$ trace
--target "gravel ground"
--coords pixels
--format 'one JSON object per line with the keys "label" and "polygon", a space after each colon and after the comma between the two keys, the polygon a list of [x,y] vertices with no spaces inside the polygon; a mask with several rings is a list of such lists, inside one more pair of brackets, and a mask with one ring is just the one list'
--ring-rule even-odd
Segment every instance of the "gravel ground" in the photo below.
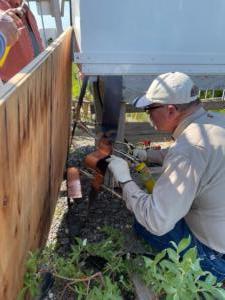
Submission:
{"label": "gravel ground", "polygon": [[[86,239],[90,242],[96,242],[101,240],[104,236],[100,229],[104,226],[111,226],[122,231],[132,231],[133,216],[127,209],[123,201],[114,196],[110,193],[106,191],[100,191],[97,198],[88,211],[88,196],[90,188],[90,180],[81,175],[82,193],[82,199],[73,200],[72,206],[68,209],[66,193],[66,181],[62,183],[61,189],[48,239],[47,244],[57,241],[59,247],[58,248],[57,252],[63,255],[69,252],[70,245],[74,238],[78,237],[82,239]],[[83,157],[94,150],[94,140],[82,134],[81,136],[76,135],[74,152],[70,156],[69,164],[72,166],[83,167]],[[51,299],[56,300],[60,299],[57,289],[57,287],[53,287],[45,299]],[[75,299],[67,295],[62,299]]]}
{"label": "gravel ground", "polygon": [[[73,200],[72,206],[68,209],[66,194],[66,182],[64,181],[61,187],[60,196],[58,200],[52,224],[49,235],[48,242],[49,243],[57,239],[62,249],[61,251],[66,251],[65,247],[70,243],[69,237],[77,236],[83,239],[86,238],[91,242],[95,242],[100,241],[103,235],[100,232],[101,227],[108,225],[122,230],[130,227],[133,219],[132,214],[127,210],[123,201],[114,196],[109,192],[101,190],[98,195],[97,199],[92,204],[88,211],[88,196],[90,189],[90,179],[88,179],[83,175],[81,175],[82,199]],[[79,137],[76,136],[76,148],[70,156],[69,165],[79,167],[83,167],[83,159],[86,155],[94,150],[94,143],[93,139],[85,136]]]}
{"label": "gravel ground", "polygon": [[[133,250],[134,246],[136,252],[142,252],[143,250],[141,245],[132,233],[133,216],[127,209],[124,202],[106,191],[100,191],[97,198],[88,210],[88,203],[90,187],[90,180],[81,175],[82,195],[82,199],[73,200],[72,206],[68,209],[66,193],[66,183],[64,180],[62,183],[61,189],[47,243],[48,244],[57,242],[58,245],[57,252],[62,255],[66,255],[68,253],[71,244],[76,236],[82,239],[86,239],[90,242],[97,242],[103,239],[104,235],[101,231],[102,226],[110,226],[119,229],[128,236],[129,243],[128,247]],[[73,145],[72,152],[69,159],[69,165],[83,168],[83,160],[86,155],[94,150],[94,139],[90,137],[82,131],[77,129],[75,138],[73,141]],[[51,299],[56,300],[60,299],[59,289],[55,284],[45,299],[47,300]],[[62,299],[74,299],[74,297],[67,294]],[[161,145],[165,147],[169,145],[168,143],[162,143]]]}

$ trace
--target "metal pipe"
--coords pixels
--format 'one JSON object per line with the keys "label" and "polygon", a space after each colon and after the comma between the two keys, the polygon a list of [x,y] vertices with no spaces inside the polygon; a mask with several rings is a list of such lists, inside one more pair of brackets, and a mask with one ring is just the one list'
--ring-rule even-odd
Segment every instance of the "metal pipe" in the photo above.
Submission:
{"label": "metal pipe", "polygon": [[[112,190],[103,184],[100,186],[105,190],[109,192],[115,196],[120,199],[122,199],[122,196],[116,192]],[[80,173],[86,176],[87,178],[92,179],[94,178],[94,176],[86,171],[85,171],[81,169],[79,169]]]}
{"label": "metal pipe", "polygon": [[132,156],[122,151],[115,149],[113,149],[113,151],[121,155],[135,163],[139,163],[140,161],[136,158],[135,158]]}

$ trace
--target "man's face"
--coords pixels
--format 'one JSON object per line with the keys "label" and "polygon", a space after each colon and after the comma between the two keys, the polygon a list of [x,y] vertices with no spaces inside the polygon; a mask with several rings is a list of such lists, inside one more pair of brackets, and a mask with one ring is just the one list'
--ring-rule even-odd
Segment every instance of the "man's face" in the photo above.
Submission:
{"label": "man's face", "polygon": [[168,133],[173,133],[173,132],[177,126],[178,125],[179,113],[174,105],[165,105],[155,104],[147,110],[147,114],[148,113],[153,126],[156,130],[170,132]]}

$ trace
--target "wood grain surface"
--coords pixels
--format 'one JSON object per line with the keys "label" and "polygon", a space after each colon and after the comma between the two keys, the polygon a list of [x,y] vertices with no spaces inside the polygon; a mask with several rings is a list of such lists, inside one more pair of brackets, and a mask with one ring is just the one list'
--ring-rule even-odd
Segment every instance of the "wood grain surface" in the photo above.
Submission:
{"label": "wood grain surface", "polygon": [[1,238],[0,247],[0,300],[15,300],[22,284],[26,258],[28,251],[41,247],[45,243],[53,214],[63,174],[64,167],[67,155],[69,131],[71,98],[71,29],[69,29],[1,89],[0,96],[0,207],[0,234]]}

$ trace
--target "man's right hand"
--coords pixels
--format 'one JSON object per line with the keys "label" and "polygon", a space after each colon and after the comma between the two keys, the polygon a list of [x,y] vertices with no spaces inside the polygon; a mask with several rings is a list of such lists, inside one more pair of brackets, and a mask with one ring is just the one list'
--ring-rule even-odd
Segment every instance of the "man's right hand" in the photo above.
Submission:
{"label": "man's right hand", "polygon": [[127,162],[123,159],[114,155],[112,155],[106,160],[109,164],[108,167],[109,169],[112,173],[115,179],[118,183],[124,183],[132,180],[130,173],[129,167]]}
{"label": "man's right hand", "polygon": [[133,156],[141,161],[146,161],[147,159],[147,151],[143,149],[137,148],[136,147],[133,151]]}
{"label": "man's right hand", "polygon": [[[9,12],[10,10],[4,12],[0,12],[0,30],[4,35],[5,36],[7,41],[7,45],[9,45],[11,46],[18,40],[19,36],[18,26],[21,26],[21,23],[23,26],[23,24],[19,17],[16,16],[17,19],[16,19],[17,21],[15,21],[15,17],[13,18],[12,19],[11,14],[16,15],[12,12]],[[18,21],[17,18],[18,19],[20,20]]]}

